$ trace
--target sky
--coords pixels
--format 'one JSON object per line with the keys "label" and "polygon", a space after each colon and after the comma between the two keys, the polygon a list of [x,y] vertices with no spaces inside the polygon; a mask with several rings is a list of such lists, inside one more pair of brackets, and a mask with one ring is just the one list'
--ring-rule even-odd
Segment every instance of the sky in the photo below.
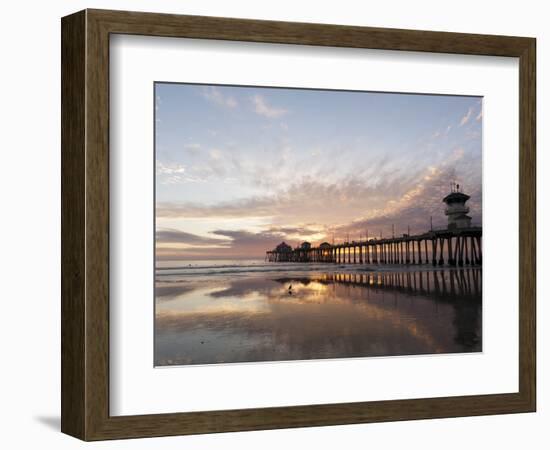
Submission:
{"label": "sky", "polygon": [[442,199],[450,191],[450,182],[459,183],[462,191],[471,196],[468,204],[474,224],[481,224],[482,184],[482,99],[478,97],[206,85],[155,82],[156,233],[156,257],[160,260],[263,258],[266,251],[284,241],[295,247],[305,240],[315,245],[325,241],[332,243],[369,237],[392,236],[392,224],[396,235],[429,231],[431,215],[434,228],[445,227],[446,221]]}

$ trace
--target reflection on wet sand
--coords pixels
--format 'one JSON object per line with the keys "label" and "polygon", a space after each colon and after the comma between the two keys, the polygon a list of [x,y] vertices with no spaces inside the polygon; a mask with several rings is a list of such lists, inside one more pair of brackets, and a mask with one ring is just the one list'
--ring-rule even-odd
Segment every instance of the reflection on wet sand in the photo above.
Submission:
{"label": "reflection on wet sand", "polygon": [[468,352],[481,352],[481,268],[399,272],[293,274],[270,278],[261,275],[230,278],[221,277],[175,282],[157,282],[155,365],[170,365],[292,360]]}

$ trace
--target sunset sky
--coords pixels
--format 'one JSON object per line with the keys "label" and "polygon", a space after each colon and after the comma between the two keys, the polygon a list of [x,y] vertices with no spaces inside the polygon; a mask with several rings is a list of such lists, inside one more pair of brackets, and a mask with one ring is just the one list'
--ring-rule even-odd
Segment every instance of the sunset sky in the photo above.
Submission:
{"label": "sunset sky", "polygon": [[482,105],[480,97],[469,97],[291,89],[259,88],[155,83],[156,111],[156,236],[157,258],[161,260],[244,258],[263,258],[265,252],[284,240],[294,247],[305,240],[314,244],[337,241],[364,239],[367,229],[370,236],[390,236],[393,223],[397,234],[406,233],[409,225],[412,234],[428,230],[431,215],[436,228],[445,226],[443,197],[450,191],[450,181],[456,181],[471,198],[468,204],[474,224],[481,224],[482,158]]}

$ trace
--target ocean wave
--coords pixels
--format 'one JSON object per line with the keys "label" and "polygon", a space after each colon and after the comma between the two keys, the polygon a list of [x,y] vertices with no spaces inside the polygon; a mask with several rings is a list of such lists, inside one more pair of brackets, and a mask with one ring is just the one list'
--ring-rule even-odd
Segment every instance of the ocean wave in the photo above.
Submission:
{"label": "ocean wave", "polygon": [[457,270],[461,268],[450,268],[447,266],[440,266],[434,267],[430,264],[416,265],[372,265],[350,264],[312,263],[264,263],[264,261],[256,263],[231,263],[209,264],[198,264],[185,266],[157,267],[155,275],[157,279],[161,279],[166,280],[170,277],[175,277],[182,278],[194,276],[214,276],[235,275],[235,276],[276,273],[332,273],[336,272],[345,273],[384,272],[407,272],[426,271]]}
{"label": "ocean wave", "polygon": [[345,271],[349,270],[358,271],[371,271],[374,269],[364,267],[340,265],[314,264],[281,264],[276,264],[239,265],[197,266],[156,268],[156,277],[180,275],[183,276],[236,274],[279,272],[323,272],[335,270],[340,271]]}

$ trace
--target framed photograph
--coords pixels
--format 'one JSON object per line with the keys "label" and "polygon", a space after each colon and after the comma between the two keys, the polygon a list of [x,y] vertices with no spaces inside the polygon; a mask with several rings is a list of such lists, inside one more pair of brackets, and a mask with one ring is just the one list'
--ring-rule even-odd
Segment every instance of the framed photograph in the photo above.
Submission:
{"label": "framed photograph", "polygon": [[62,18],[62,431],[84,440],[97,440],[526,412],[536,411],[535,211],[535,38],[530,38],[97,10],[87,10]]}

